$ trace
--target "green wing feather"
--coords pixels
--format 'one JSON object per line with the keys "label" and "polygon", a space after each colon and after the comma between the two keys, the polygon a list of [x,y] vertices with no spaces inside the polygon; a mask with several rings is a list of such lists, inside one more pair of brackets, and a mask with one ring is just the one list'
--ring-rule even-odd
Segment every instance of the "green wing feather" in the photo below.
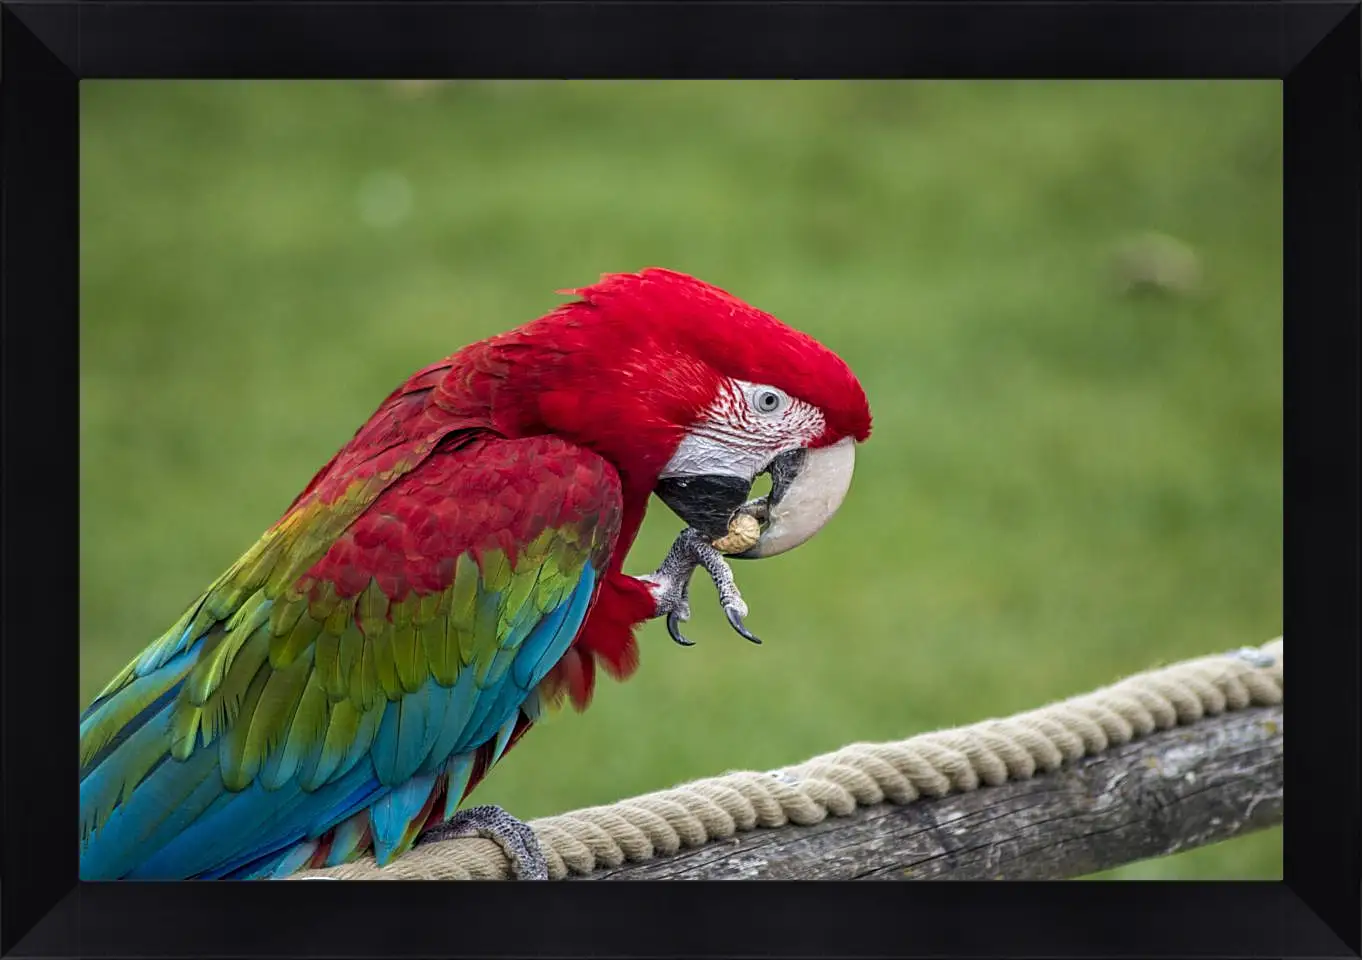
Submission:
{"label": "green wing feather", "polygon": [[[498,548],[465,549],[453,558],[448,586],[433,592],[408,591],[400,600],[392,600],[374,577],[355,595],[341,596],[334,581],[309,574],[383,488],[371,478],[355,483],[334,503],[303,500],[191,606],[176,624],[114,678],[83,717],[81,740],[82,779],[123,735],[124,768],[116,782],[82,805],[83,836],[99,827],[166,755],[183,762],[200,750],[215,749],[224,789],[239,792],[258,780],[267,791],[294,784],[310,794],[344,776],[360,762],[375,758],[375,741],[390,703],[405,714],[404,700],[454,688],[468,672],[481,693],[442,709],[446,729],[405,722],[390,747],[396,756],[374,767],[388,787],[445,760],[428,751],[458,745],[456,720],[468,726],[475,703],[499,690],[533,625],[568,599],[587,564],[602,570],[618,529],[618,487],[603,483],[602,510],[581,510],[570,522],[543,526],[511,557]],[[169,713],[169,736],[158,742],[145,726],[131,736],[122,733],[129,720],[181,683]],[[202,776],[184,789],[200,789]]]}

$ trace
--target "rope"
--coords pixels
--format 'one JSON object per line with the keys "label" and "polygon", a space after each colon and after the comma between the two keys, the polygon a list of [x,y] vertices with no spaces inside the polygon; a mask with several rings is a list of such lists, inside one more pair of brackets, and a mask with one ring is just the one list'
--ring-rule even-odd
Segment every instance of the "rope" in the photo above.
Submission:
{"label": "rope", "polygon": [[[1143,736],[1229,710],[1283,702],[1283,641],[1280,637],[1263,646],[1189,660],[1128,677],[1114,685],[1007,718],[990,719],[969,726],[927,733],[898,742],[853,744],[794,766],[768,772],[738,771],[602,806],[589,808],[530,822],[548,859],[552,880],[666,855],[760,827],[816,824],[830,815],[846,816],[859,807],[887,801],[900,804],[1030,777]],[[509,879],[510,861],[494,841],[473,837],[420,844],[384,869],[370,855],[343,866],[303,872],[290,879]]]}

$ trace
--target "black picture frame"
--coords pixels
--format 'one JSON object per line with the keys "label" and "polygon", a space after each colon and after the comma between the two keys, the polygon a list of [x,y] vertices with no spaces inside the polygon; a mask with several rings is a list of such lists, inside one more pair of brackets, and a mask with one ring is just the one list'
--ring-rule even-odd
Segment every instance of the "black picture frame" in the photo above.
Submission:
{"label": "black picture frame", "polygon": [[[3,518],[0,820],[0,952],[7,956],[703,956],[1359,956],[1360,561],[1353,526],[1360,484],[1358,372],[1360,322],[1359,3],[945,3],[232,3],[0,2],[0,287]],[[77,704],[78,81],[91,78],[388,77],[1282,77],[1285,102],[1285,632],[1294,638],[1294,729],[1285,767],[1300,803],[1285,830],[1285,879],[1282,883],[748,884],[93,884],[77,882],[74,714]]]}

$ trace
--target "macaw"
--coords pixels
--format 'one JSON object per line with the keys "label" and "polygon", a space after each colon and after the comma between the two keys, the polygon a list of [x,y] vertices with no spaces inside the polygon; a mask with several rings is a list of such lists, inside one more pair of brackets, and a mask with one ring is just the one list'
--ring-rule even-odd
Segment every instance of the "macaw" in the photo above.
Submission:
{"label": "macaw", "polygon": [[[80,720],[80,876],[84,879],[260,879],[349,862],[369,850],[385,866],[426,836],[478,833],[505,841],[520,877],[547,877],[545,860],[528,827],[496,806],[459,810],[468,793],[546,711],[567,701],[582,711],[593,697],[597,667],[622,680],[637,668],[636,627],[663,616],[675,641],[688,644],[676,625],[689,617],[687,585],[697,566],[712,574],[731,624],[746,637],[745,607],[724,557],[712,546],[742,509],[761,521],[761,534],[738,558],[760,560],[807,542],[838,509],[850,485],[855,445],[868,438],[872,419],[863,389],[845,362],[819,342],[714,286],[675,271],[652,269],[606,276],[539,318],[461,350],[409,377],[316,475],[272,527],[99,693]],[[654,493],[688,525],[657,572],[634,578],[622,567]],[[769,496],[747,500],[756,477],[773,478]]]}

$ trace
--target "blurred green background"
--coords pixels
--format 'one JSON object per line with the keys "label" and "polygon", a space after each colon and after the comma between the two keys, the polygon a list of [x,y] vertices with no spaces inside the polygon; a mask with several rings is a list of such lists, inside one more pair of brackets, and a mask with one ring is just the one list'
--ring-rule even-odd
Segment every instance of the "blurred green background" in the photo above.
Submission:
{"label": "blurred green background", "polygon": [[[82,705],[264,531],[390,389],[413,371],[470,341],[531,319],[562,300],[553,291],[652,264],[687,271],[726,288],[839,350],[864,382],[876,420],[847,504],[811,546],[739,572],[762,648],[734,637],[698,577],[691,650],[674,647],[658,622],[641,630],[642,670],[626,684],[603,679],[586,714],[563,713],[528,736],[474,795],[528,818],[605,802],[735,768],[772,769],[857,740],[891,739],[1031,708],[1165,662],[1266,641],[1281,632],[1281,100],[1278,82],[454,82],[82,82],[81,559]],[[1280,878],[1282,834],[1277,830],[1102,875],[1131,878]],[[626,570],[653,570],[680,524],[656,502]]]}

